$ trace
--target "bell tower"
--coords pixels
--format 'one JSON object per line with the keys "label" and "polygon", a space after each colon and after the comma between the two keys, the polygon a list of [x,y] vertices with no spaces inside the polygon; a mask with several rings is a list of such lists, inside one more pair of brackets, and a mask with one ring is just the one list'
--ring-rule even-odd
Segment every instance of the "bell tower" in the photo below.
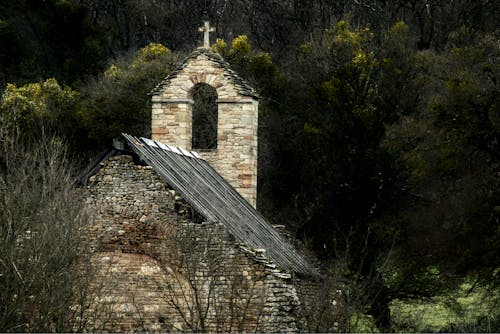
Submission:
{"label": "bell tower", "polygon": [[[208,48],[208,33],[212,30],[206,21],[204,26],[199,30],[204,32],[205,37],[204,46],[199,48],[189,55],[179,67],[171,73],[151,91],[152,101],[152,138],[165,144],[176,146],[189,150],[194,149],[238,191],[251,205],[256,206],[257,184],[257,138],[258,116],[258,96],[255,90],[243,79],[233,71],[220,55]],[[201,149],[193,146],[193,119],[194,96],[200,86],[209,86],[214,92],[215,108],[215,119],[212,115],[207,122],[213,122],[215,145],[211,144]]]}

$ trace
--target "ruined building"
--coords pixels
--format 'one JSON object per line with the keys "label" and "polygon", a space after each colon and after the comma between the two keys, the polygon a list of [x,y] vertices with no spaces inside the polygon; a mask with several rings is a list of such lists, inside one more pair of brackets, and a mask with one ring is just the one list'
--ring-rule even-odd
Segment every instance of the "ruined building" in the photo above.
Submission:
{"label": "ruined building", "polygon": [[[124,134],[122,144],[107,152],[89,171],[82,180],[87,204],[96,217],[87,235],[92,239],[96,262],[100,264],[99,294],[91,308],[96,317],[90,330],[125,331],[192,331],[296,332],[302,330],[301,301],[296,284],[298,279],[314,277],[314,271],[299,253],[256,210],[258,97],[254,89],[236,74],[220,56],[204,46],[190,54],[179,68],[167,76],[152,92],[152,139],[140,138]],[[201,85],[207,85],[215,89],[217,113],[216,145],[197,150],[193,145],[193,91]]]}

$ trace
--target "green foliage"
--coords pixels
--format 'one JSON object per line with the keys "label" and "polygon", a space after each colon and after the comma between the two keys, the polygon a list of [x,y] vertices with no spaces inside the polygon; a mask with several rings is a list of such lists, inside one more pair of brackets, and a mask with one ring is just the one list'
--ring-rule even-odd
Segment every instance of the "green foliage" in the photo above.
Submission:
{"label": "green foliage", "polygon": [[21,117],[26,118],[30,114],[37,113],[41,115],[49,115],[51,112],[51,106],[54,104],[59,106],[66,105],[73,103],[77,95],[77,93],[68,87],[61,87],[53,77],[42,83],[33,83],[18,87],[14,84],[8,84],[4,93],[1,106],[5,112],[17,114]]}
{"label": "green foliage", "polygon": [[[499,195],[500,137],[498,37],[494,18],[495,2],[471,3],[465,1],[426,3],[348,2],[341,6],[334,2],[294,3],[258,2],[228,6],[221,10],[211,2],[198,6],[191,2],[145,2],[136,7],[127,2],[113,8],[108,1],[85,2],[92,10],[88,11],[76,1],[8,1],[0,4],[0,39],[1,131],[19,132],[27,139],[38,135],[39,129],[64,136],[79,155],[104,147],[123,131],[148,136],[150,129],[149,91],[178,63],[177,55],[162,45],[153,43],[138,51],[132,59],[115,59],[103,72],[107,46],[118,55],[151,41],[168,40],[173,49],[192,46],[200,37],[195,29],[202,6],[217,21],[218,35],[226,38],[236,31],[248,31],[252,34],[238,36],[229,43],[219,38],[213,46],[239,74],[257,88],[261,98],[259,102],[259,208],[279,224],[285,220],[294,234],[306,242],[326,262],[335,262],[338,272],[348,280],[346,308],[350,315],[366,314],[365,328],[391,329],[391,320],[387,312],[392,300],[428,300],[434,295],[453,290],[464,276],[475,275],[487,288],[499,287]],[[78,92],[59,83],[72,84]],[[477,326],[483,325],[484,318],[477,318]]]}
{"label": "green foliage", "polygon": [[159,58],[164,57],[170,53],[169,49],[163,45],[159,43],[151,43],[146,46],[140,49],[135,56],[132,66],[141,66],[141,64],[149,62]]}
{"label": "green foliage", "polygon": [[277,66],[273,63],[269,54],[262,52],[255,52],[251,50],[251,46],[246,35],[240,35],[233,39],[231,45],[230,49],[225,41],[221,39],[217,39],[215,44],[211,48],[220,54],[225,60],[229,62],[231,66],[237,73],[243,77],[261,92],[266,97],[270,97],[276,87],[279,76],[279,72]]}
{"label": "green foliage", "polygon": [[8,84],[2,96],[0,111],[6,125],[20,132],[25,138],[36,136],[40,129],[64,137],[75,151],[88,151],[93,152],[110,144],[112,138],[118,137],[123,131],[147,136],[150,131],[150,106],[148,92],[172,70],[177,62],[177,57],[161,44],[151,44],[138,51],[136,56],[131,61],[121,60],[109,66],[102,77],[92,80],[78,91],[60,85],[54,77],[41,83],[30,83],[19,87],[15,84]]}
{"label": "green foliage", "polygon": [[380,95],[380,101],[383,112],[382,116],[388,124],[398,120],[403,115],[407,115],[415,112],[419,101],[422,88],[416,80],[418,70],[416,66],[416,43],[415,38],[411,33],[407,24],[401,21],[395,24],[387,31],[383,35],[383,39],[381,43],[379,58],[380,74],[378,86],[378,91]]}
{"label": "green foliage", "polygon": [[291,93],[291,87],[288,81],[280,71],[268,53],[253,51],[246,36],[239,36],[232,41],[230,49],[224,39],[217,39],[212,48],[222,56],[230,65],[233,69],[256,89],[260,96],[259,104],[259,188],[258,205],[260,209],[269,208],[274,211],[272,188],[275,181],[274,171],[276,162],[273,147],[279,143],[287,134],[281,130],[283,113],[287,113],[288,103],[288,89]]}
{"label": "green foliage", "polygon": [[374,35],[368,27],[353,29],[348,21],[342,20],[337,23],[335,28],[326,31],[327,42],[326,42],[329,46],[329,51],[338,56],[340,62],[351,62],[362,69],[368,67],[376,65],[373,50],[370,46],[373,43]]}
{"label": "green foliage", "polygon": [[[8,84],[2,96],[0,103],[0,113],[4,123],[3,125],[9,128],[14,132],[19,131],[24,138],[32,138],[37,136],[39,129],[43,128],[47,131],[64,136],[71,137],[78,125],[78,121],[75,117],[74,111],[78,103],[79,93],[66,86],[61,87],[55,79],[51,78],[41,83],[30,83],[19,87],[15,84]],[[71,124],[71,129],[67,126]]]}
{"label": "green foliage", "polygon": [[353,28],[348,21],[340,21],[336,26],[326,32],[321,43],[309,43],[301,48],[301,58],[289,65],[286,97],[282,98],[273,133],[283,133],[279,138],[273,137],[273,195],[274,202],[287,216],[298,236],[309,241],[310,246],[325,260],[341,263],[340,275],[347,277],[350,294],[347,308],[351,314],[368,313],[381,331],[390,329],[389,301],[397,296],[416,296],[420,294],[431,294],[438,288],[430,284],[435,276],[427,275],[432,263],[424,263],[414,271],[399,272],[395,257],[400,244],[406,242],[404,220],[390,214],[394,204],[400,194],[396,182],[398,178],[397,154],[381,145],[386,135],[386,129],[403,115],[414,111],[419,92],[407,91],[415,88],[414,43],[404,23],[399,23],[385,33],[381,42],[377,43],[375,34],[367,27]]}
{"label": "green foliage", "polygon": [[492,155],[496,159],[500,159],[500,152],[497,141],[500,128],[498,121],[500,114],[498,103],[498,90],[496,80],[500,72],[500,67],[495,60],[499,57],[498,42],[493,36],[487,35],[471,45],[458,46],[452,41],[450,48],[443,58],[447,58],[445,66],[449,69],[442,90],[444,94],[440,96],[436,96],[432,103],[431,107],[435,114],[436,126],[443,127],[454,134],[465,137],[465,141],[469,144]]}
{"label": "green foliage", "polygon": [[232,40],[231,44],[231,48],[229,48],[225,40],[218,38],[215,44],[211,46],[213,50],[217,52],[221,55],[226,59],[230,61],[236,58],[240,61],[242,61],[251,54],[251,46],[248,41],[247,35],[239,35]]}
{"label": "green foliage", "polygon": [[244,57],[249,55],[250,53],[251,48],[246,35],[240,35],[233,39],[232,43],[232,47],[229,51],[229,55],[235,57],[235,56]]}
{"label": "green foliage", "polygon": [[[427,262],[439,267],[441,272],[436,281],[445,282],[450,275],[478,273],[487,284],[498,285],[499,281],[496,273],[498,266],[499,239],[498,222],[500,218],[496,209],[500,196],[499,190],[498,168],[500,161],[498,146],[499,130],[494,120],[498,112],[498,95],[495,78],[499,76],[499,68],[492,60],[499,56],[490,36],[485,36],[468,45],[459,47],[452,41],[449,48],[441,52],[427,52],[420,55],[419,64],[423,69],[418,80],[427,82],[421,112],[404,119],[389,130],[385,145],[399,157],[401,185],[406,193],[401,199],[399,215],[404,222],[408,241],[401,249],[400,262],[405,258],[416,258],[419,253]],[[422,262],[404,261],[398,270],[409,271],[419,266]]]}
{"label": "green foliage", "polygon": [[81,90],[82,102],[78,114],[88,134],[87,145],[94,148],[101,148],[111,144],[112,139],[120,136],[123,131],[137,135],[148,136],[151,130],[150,116],[151,112],[150,98],[147,94],[175,67],[178,61],[177,55],[170,52],[167,48],[160,44],[150,44],[137,52],[133,59],[129,60],[122,59],[109,66],[104,75],[97,79],[91,81]]}
{"label": "green foliage", "polygon": [[[334,29],[327,31],[324,43],[304,48],[303,58],[293,67],[304,69],[294,83],[301,91],[299,97],[292,97],[295,105],[292,109],[295,113],[297,122],[291,132],[300,131],[298,136],[291,137],[293,141],[285,145],[291,149],[285,153],[303,162],[297,164],[298,170],[292,174],[302,176],[291,184],[298,186],[292,192],[309,199],[303,203],[311,208],[300,208],[308,212],[306,226],[318,224],[325,228],[328,224],[334,230],[338,220],[356,221],[374,215],[373,207],[378,207],[378,187],[381,181],[378,175],[384,170],[383,153],[378,151],[378,144],[383,134],[384,120],[382,113],[388,111],[380,109],[380,94],[378,89],[380,68],[373,44],[374,35],[366,28],[352,29],[347,21],[341,21]],[[332,240],[323,239],[317,241],[319,247],[327,250],[326,254],[331,254],[334,248]],[[375,170],[365,169],[371,165]],[[323,198],[318,197],[316,193],[322,194]],[[341,206],[345,210],[337,211]],[[322,236],[330,238],[328,233]]]}
{"label": "green foliage", "polygon": [[212,49],[219,54],[224,57],[227,57],[228,49],[227,44],[225,40],[220,38],[217,38],[215,43],[212,45]]}
{"label": "green foliage", "polygon": [[488,294],[492,292],[480,286],[473,287],[471,283],[464,283],[458,288],[448,293],[439,293],[428,301],[408,301],[396,300],[391,304],[391,308],[396,330],[400,332],[475,332],[494,332],[498,327],[499,315],[497,311],[498,307]]}

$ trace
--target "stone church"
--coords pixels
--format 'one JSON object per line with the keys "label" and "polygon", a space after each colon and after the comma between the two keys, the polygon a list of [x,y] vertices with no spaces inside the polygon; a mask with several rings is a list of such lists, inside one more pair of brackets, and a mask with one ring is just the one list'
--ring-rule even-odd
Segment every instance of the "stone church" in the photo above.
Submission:
{"label": "stone church", "polygon": [[[81,180],[86,202],[95,219],[88,232],[101,279],[94,283],[97,294],[91,309],[95,318],[89,330],[121,332],[142,331],[233,332],[297,332],[304,328],[301,310],[303,303],[297,282],[311,281],[317,274],[300,253],[256,210],[258,95],[252,87],[234,72],[222,58],[208,47],[208,33],[210,29],[205,26],[205,45],[192,53],[152,91],[152,139],[123,134],[123,140],[100,157]],[[195,132],[193,91],[201,86],[208,86],[216,92],[216,129],[215,144],[210,147],[193,147]]]}

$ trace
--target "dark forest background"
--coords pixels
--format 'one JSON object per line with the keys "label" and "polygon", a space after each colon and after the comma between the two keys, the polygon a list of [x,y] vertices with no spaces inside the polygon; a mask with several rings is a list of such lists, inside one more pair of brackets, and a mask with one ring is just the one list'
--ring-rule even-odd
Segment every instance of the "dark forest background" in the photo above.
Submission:
{"label": "dark forest background", "polygon": [[[212,45],[238,73],[258,89],[261,96],[259,122],[259,208],[272,223],[285,224],[293,237],[317,256],[325,273],[350,293],[343,303],[357,312],[371,316],[378,331],[400,330],[390,309],[394,300],[424,301],[459,289],[464,283],[485,293],[490,310],[486,320],[483,314],[471,320],[466,329],[496,331],[500,330],[500,101],[499,87],[500,73],[499,4],[496,0],[411,1],[387,0],[203,0],[74,0],[18,1],[0,0],[0,139],[3,149],[0,159],[3,186],[11,176],[10,154],[29,152],[11,148],[38,146],[40,138],[61,138],[67,148],[67,156],[72,165],[83,166],[122,132],[148,137],[150,129],[150,102],[147,93],[203,40],[198,28],[206,18],[217,29]],[[6,222],[16,223],[16,217],[6,213],[11,203],[5,186],[0,188],[3,214],[1,235],[6,246],[11,241]],[[0,252],[0,273],[9,271],[7,250]],[[0,306],[4,331],[12,314]],[[349,330],[350,317],[342,326]],[[444,331],[458,330],[451,325]]]}

